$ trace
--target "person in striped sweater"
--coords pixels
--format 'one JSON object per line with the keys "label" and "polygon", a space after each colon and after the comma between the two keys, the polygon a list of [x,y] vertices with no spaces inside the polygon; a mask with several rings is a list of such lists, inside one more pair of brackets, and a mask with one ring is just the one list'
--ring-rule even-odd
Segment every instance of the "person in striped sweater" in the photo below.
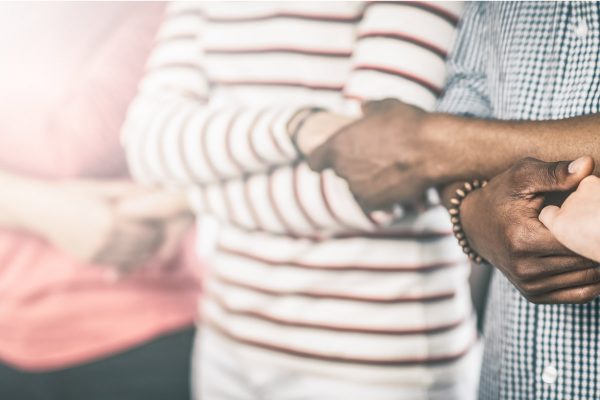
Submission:
{"label": "person in striped sweater", "polygon": [[458,3],[352,2],[215,3],[175,3],[170,6],[136,98],[129,111],[122,138],[134,178],[145,184],[187,189],[199,222],[199,252],[212,253],[202,314],[204,323],[196,365],[197,393],[204,399],[470,399],[474,397],[478,366],[477,337],[467,281],[468,263],[453,239],[446,211],[432,200],[391,213],[364,213],[344,181],[331,172],[313,173],[303,157],[338,129],[359,117],[363,101],[394,97],[431,111],[445,81],[445,59],[462,6]]}

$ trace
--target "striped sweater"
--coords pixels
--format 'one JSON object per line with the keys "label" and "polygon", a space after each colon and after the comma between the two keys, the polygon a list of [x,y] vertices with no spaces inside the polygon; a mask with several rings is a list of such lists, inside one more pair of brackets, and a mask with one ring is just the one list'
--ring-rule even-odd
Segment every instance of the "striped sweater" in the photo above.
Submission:
{"label": "striped sweater", "polygon": [[428,110],[432,109],[445,79],[445,55],[451,44],[461,5],[456,3],[354,2],[211,3],[177,3],[171,6],[122,135],[133,175],[141,182],[189,188],[196,213],[220,221],[207,284],[203,316],[206,323],[252,357],[261,357],[285,367],[311,370],[352,379],[428,386],[455,381],[470,365],[464,360],[476,337],[467,281],[468,265],[450,232],[448,217],[442,207],[432,207],[419,214],[408,213],[390,226],[382,226],[360,210],[345,182],[329,171],[319,174],[311,172],[290,141],[286,124],[298,110],[312,105],[356,116],[361,100],[395,97]]}

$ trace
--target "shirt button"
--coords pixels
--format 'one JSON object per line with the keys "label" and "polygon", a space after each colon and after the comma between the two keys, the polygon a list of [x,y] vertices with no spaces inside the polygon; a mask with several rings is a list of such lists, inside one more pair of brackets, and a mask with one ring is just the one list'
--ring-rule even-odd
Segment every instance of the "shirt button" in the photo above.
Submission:
{"label": "shirt button", "polygon": [[553,365],[547,365],[544,369],[542,375],[542,381],[548,384],[552,384],[555,383],[558,377],[558,372],[555,366]]}
{"label": "shirt button", "polygon": [[589,30],[586,21],[583,19],[581,19],[578,24],[574,29],[575,34],[579,37],[581,38],[585,37],[588,33]]}

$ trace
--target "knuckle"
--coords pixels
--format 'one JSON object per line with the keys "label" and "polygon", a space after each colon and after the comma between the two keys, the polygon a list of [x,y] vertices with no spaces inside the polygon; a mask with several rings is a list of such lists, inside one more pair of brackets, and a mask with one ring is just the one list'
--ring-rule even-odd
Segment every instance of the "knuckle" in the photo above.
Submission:
{"label": "knuckle", "polygon": [[536,276],[533,270],[524,262],[520,260],[517,260],[512,263],[512,269],[514,274],[516,278],[522,281],[526,281],[531,279]]}
{"label": "knuckle", "polygon": [[531,170],[533,165],[537,163],[538,160],[535,159],[531,157],[527,157],[518,161],[514,166],[514,170],[518,172],[527,172]]}
{"label": "knuckle", "polygon": [[526,297],[533,297],[540,294],[544,291],[543,289],[543,285],[538,282],[532,281],[534,282],[524,282],[520,284],[521,293]]}
{"label": "knuckle", "polygon": [[587,286],[585,286],[577,289],[575,294],[574,299],[575,304],[585,304],[591,301],[595,298],[597,297],[597,291],[595,287]]}
{"label": "knuckle", "polygon": [[547,164],[546,168],[541,169],[539,179],[545,182],[559,182],[559,173],[561,165],[559,162],[553,162]]}
{"label": "knuckle", "polygon": [[600,269],[598,268],[590,268],[585,271],[584,276],[584,282],[589,283],[597,283],[600,279]]}
{"label": "knuckle", "polygon": [[379,104],[382,109],[387,111],[397,103],[397,100],[393,98],[385,98],[380,101]]}
{"label": "knuckle", "polygon": [[530,157],[522,159],[515,164],[512,169],[512,175],[515,180],[522,182],[531,180],[532,175],[537,171],[540,163],[540,161]]}
{"label": "knuckle", "polygon": [[530,249],[529,242],[531,234],[529,230],[522,224],[517,225],[512,225],[508,227],[505,231],[507,248],[510,253],[514,255],[522,255],[528,253]]}

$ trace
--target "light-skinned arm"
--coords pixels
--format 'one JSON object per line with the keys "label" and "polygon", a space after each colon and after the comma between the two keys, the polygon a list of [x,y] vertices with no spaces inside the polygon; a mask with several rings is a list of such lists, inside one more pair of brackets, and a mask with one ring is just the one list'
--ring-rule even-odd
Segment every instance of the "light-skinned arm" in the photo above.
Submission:
{"label": "light-skinned arm", "polygon": [[127,272],[155,256],[162,257],[170,256],[172,245],[167,243],[171,236],[181,236],[181,231],[192,222],[181,194],[146,189],[125,181],[94,181],[74,180],[54,181],[40,180],[0,170],[0,185],[3,189],[0,198],[0,228],[26,232],[48,241],[81,263],[114,267],[123,272]]}

